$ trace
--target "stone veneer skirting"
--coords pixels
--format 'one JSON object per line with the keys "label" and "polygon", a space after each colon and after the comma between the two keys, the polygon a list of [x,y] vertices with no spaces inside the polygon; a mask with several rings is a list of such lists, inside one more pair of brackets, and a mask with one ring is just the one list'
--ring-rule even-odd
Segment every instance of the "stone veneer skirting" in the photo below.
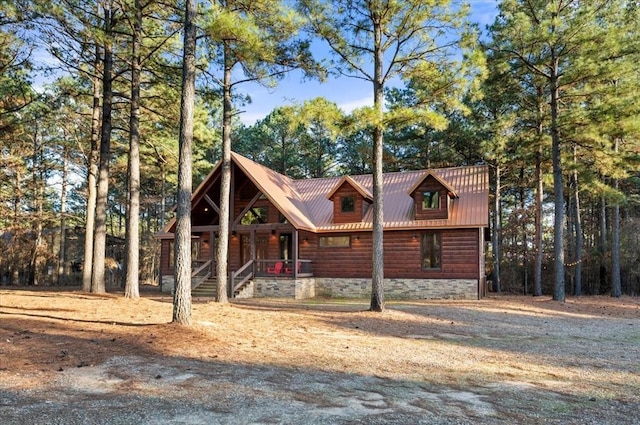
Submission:
{"label": "stone veneer skirting", "polygon": [[316,296],[315,289],[315,278],[284,279],[270,278],[258,278],[253,280],[254,286],[253,297],[279,297],[301,299],[312,298]]}
{"label": "stone veneer skirting", "polygon": [[175,281],[173,275],[166,275],[161,277],[161,292],[163,292],[172,293],[173,291]]}
{"label": "stone veneer skirting", "polygon": [[[273,278],[261,278],[253,279],[250,291],[242,297],[266,297],[303,299],[316,297],[359,298],[367,298],[371,296],[371,279],[321,278],[310,277],[295,279],[285,278],[281,279]],[[386,299],[478,299],[478,281],[474,279],[401,279],[385,278],[384,283],[384,293]],[[174,284],[173,276],[162,276],[162,292],[171,292]]]}
{"label": "stone veneer skirting", "polygon": [[[474,279],[404,279],[384,278],[384,294],[386,299],[478,299],[478,281]],[[315,278],[315,291],[317,296],[355,298],[366,298],[371,296],[371,279]]]}

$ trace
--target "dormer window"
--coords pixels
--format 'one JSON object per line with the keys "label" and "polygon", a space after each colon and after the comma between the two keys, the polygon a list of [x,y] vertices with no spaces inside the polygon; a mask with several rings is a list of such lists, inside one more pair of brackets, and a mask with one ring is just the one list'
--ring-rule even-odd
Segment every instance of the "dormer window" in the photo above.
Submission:
{"label": "dormer window", "polygon": [[345,176],[340,179],[329,193],[326,198],[333,203],[333,223],[337,224],[346,223],[353,223],[360,222],[366,213],[368,205],[371,205],[373,201],[373,196],[368,189],[364,187],[351,177]]}
{"label": "dormer window", "polygon": [[347,196],[341,198],[341,212],[344,213],[350,213],[355,211],[355,200],[353,196]]}
{"label": "dormer window", "polygon": [[440,205],[440,195],[439,191],[423,191],[422,210],[433,209],[439,209]]}
{"label": "dormer window", "polygon": [[414,199],[414,220],[426,220],[449,219],[452,200],[458,197],[455,190],[448,182],[444,180],[433,170],[429,170],[421,175],[407,193]]}

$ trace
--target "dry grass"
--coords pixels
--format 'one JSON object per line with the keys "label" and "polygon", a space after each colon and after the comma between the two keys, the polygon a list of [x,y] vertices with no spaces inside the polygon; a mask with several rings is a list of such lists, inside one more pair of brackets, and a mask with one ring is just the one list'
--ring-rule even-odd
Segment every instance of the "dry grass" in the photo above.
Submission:
{"label": "dry grass", "polygon": [[[516,418],[527,391],[543,401],[540,408],[547,418],[582,419],[569,404],[579,401],[591,417],[604,406],[636,406],[640,401],[640,302],[637,298],[583,297],[557,303],[546,297],[495,296],[479,301],[443,301],[389,302],[383,314],[365,311],[368,305],[363,300],[312,300],[302,301],[267,299],[238,301],[225,306],[201,300],[193,300],[193,327],[170,325],[172,311],[171,298],[148,292],[140,300],[128,300],[117,294],[99,296],[67,291],[0,290],[0,388],[46,391],[64,371],[81,367],[97,367],[119,358],[144,358],[157,363],[177,359],[231,367],[272,368],[288,373],[345,374],[421,385],[426,388],[454,391],[473,389],[472,393],[501,401],[485,408],[505,419]],[[298,403],[306,402],[302,392],[294,396]],[[468,412],[451,415],[468,419]],[[640,413],[638,407],[628,407],[632,413]]]}

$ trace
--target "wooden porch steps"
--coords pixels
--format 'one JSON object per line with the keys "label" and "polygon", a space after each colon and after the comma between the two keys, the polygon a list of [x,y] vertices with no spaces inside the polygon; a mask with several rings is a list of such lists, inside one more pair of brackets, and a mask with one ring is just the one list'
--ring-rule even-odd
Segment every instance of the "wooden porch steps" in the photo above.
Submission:
{"label": "wooden porch steps", "polygon": [[[215,298],[217,291],[217,282],[215,278],[208,278],[199,285],[199,286],[194,289],[192,289],[191,293],[192,297],[206,297]],[[246,284],[243,287],[235,292],[235,298],[252,298],[252,292],[248,288]]]}
{"label": "wooden porch steps", "polygon": [[214,298],[216,296],[217,286],[217,282],[215,278],[209,278],[204,281],[197,287],[191,291],[192,297],[210,297]]}

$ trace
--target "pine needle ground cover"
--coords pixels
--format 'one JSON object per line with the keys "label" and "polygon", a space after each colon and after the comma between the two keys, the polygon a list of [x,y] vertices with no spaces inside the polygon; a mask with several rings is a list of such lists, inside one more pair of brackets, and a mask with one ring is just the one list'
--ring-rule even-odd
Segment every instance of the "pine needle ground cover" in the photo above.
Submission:
{"label": "pine needle ground cover", "polygon": [[547,297],[492,296],[481,301],[421,301],[389,302],[384,313],[367,312],[368,300],[291,300],[259,299],[236,301],[225,307],[204,299],[193,299],[193,327],[171,325],[172,299],[147,288],[140,300],[127,300],[121,294],[91,295],[75,291],[0,289],[0,415],[4,424],[43,423],[305,423],[320,424],[373,423],[457,423],[602,423],[625,424],[640,416],[640,302],[639,298],[581,297],[558,303]]}

